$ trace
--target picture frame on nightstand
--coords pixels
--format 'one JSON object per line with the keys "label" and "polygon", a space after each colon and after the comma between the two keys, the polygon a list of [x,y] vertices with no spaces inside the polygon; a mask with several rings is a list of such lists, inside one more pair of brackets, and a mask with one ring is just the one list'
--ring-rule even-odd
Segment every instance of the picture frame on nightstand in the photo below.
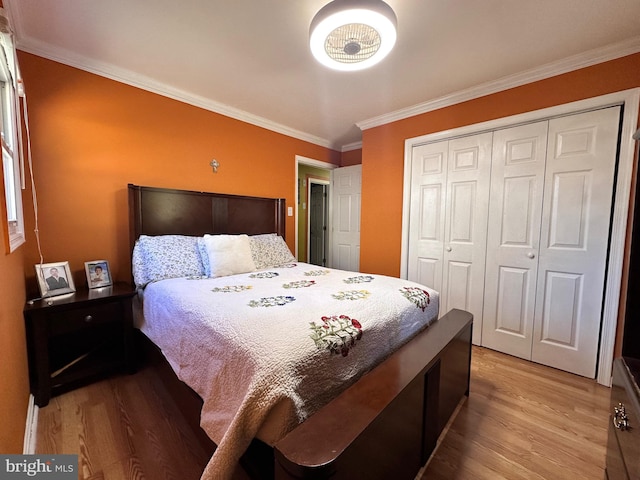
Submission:
{"label": "picture frame on nightstand", "polygon": [[43,264],[36,264],[35,269],[41,296],[42,298],[57,296],[72,293],[76,291],[70,269],[68,261]]}
{"label": "picture frame on nightstand", "polygon": [[88,288],[91,289],[106,287],[112,285],[112,278],[108,261],[104,260],[93,260],[95,261],[84,262]]}

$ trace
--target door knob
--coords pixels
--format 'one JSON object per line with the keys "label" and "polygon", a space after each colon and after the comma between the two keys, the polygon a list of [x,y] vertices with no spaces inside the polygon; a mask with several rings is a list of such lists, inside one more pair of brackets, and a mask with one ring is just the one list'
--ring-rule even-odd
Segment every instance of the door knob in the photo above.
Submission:
{"label": "door knob", "polygon": [[452,250],[453,249],[449,246],[448,245],[445,249],[447,252],[451,252]]}
{"label": "door knob", "polygon": [[530,252],[527,254],[528,258],[532,259],[535,258],[535,253],[531,252]]}

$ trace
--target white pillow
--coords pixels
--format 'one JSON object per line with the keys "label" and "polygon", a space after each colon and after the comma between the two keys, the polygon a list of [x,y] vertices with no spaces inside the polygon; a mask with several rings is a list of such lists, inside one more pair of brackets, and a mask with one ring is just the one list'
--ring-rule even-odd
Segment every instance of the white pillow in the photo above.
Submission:
{"label": "white pillow", "polygon": [[213,277],[218,277],[255,271],[256,269],[252,256],[249,239],[248,235],[210,235],[206,234],[204,238],[210,269],[210,275]]}

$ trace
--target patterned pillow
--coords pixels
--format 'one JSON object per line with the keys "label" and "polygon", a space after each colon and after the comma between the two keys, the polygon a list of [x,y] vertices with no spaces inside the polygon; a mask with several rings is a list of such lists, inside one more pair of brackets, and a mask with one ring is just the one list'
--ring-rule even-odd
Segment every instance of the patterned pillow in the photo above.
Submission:
{"label": "patterned pillow", "polygon": [[171,278],[194,276],[203,276],[205,272],[198,247],[198,237],[175,235],[149,236],[141,235],[136,243],[132,260],[132,268],[136,285],[140,287],[150,282]]}
{"label": "patterned pillow", "polygon": [[289,249],[284,239],[277,234],[262,234],[249,237],[252,256],[257,270],[275,267],[291,263],[295,263],[297,261]]}
{"label": "patterned pillow", "polygon": [[135,285],[140,288],[144,287],[149,281],[147,277],[144,261],[143,249],[139,241],[136,241],[134,247],[132,255],[132,273],[134,280]]}
{"label": "patterned pillow", "polygon": [[199,253],[204,270],[204,275],[208,277],[212,276],[209,257],[207,252],[207,248],[206,243],[204,237],[198,237],[197,241],[197,245]]}

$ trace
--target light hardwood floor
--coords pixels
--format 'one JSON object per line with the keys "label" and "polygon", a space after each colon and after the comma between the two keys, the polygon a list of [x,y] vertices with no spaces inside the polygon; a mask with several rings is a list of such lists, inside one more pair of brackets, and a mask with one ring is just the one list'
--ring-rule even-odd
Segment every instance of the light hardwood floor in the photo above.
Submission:
{"label": "light hardwood floor", "polygon": [[[420,474],[420,480],[485,479],[489,480],[560,479],[603,480],[608,417],[609,389],[589,380],[475,346],[472,357],[471,394],[461,407],[435,454]],[[80,479],[91,480],[168,479],[197,480],[208,459],[189,432],[176,408],[151,370],[142,368],[136,375],[114,377],[54,398],[48,406],[40,409],[37,436],[37,453],[79,453]],[[247,478],[241,471],[237,478]]]}

